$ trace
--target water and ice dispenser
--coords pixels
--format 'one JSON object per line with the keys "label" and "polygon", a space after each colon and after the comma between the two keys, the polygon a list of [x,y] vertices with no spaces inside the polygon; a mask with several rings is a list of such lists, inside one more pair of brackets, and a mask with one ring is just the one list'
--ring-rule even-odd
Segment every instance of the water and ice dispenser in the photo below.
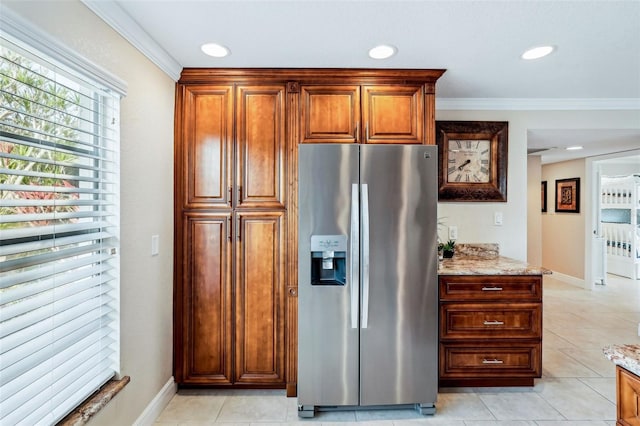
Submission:
{"label": "water and ice dispenser", "polygon": [[346,267],[347,235],[311,235],[311,285],[346,285]]}

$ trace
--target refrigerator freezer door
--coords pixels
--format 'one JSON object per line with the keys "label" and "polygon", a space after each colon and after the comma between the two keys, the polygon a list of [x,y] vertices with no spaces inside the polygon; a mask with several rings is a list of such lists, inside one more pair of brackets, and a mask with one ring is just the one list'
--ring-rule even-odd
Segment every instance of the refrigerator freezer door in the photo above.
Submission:
{"label": "refrigerator freezer door", "polygon": [[[298,289],[299,305],[298,342],[298,404],[303,406],[340,405],[358,405],[359,389],[358,375],[359,337],[358,332],[359,276],[358,234],[359,230],[358,197],[358,145],[301,144],[299,148],[299,266]],[[310,243],[312,235],[348,235],[347,265],[353,265],[348,267],[346,285],[311,285],[311,250]]]}
{"label": "refrigerator freezer door", "polygon": [[360,381],[361,405],[435,403],[437,395],[438,352],[437,317],[437,152],[434,146],[409,146],[367,145],[361,147],[360,170],[361,185],[368,187],[368,211],[369,227],[369,287],[368,302],[362,301],[362,312],[368,312],[367,328],[362,327],[360,341]]}

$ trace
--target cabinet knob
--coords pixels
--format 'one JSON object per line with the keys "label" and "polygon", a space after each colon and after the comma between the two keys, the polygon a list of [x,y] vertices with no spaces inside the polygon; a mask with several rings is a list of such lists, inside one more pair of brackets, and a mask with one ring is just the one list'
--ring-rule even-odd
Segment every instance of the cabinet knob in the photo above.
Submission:
{"label": "cabinet knob", "polygon": [[297,289],[292,287],[288,289],[288,291],[289,295],[293,297],[297,296]]}

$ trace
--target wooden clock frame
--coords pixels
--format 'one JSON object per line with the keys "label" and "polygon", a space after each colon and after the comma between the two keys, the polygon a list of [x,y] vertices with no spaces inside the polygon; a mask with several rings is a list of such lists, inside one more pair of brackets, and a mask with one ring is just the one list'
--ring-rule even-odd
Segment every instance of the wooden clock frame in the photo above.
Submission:
{"label": "wooden clock frame", "polygon": [[[508,150],[508,122],[466,121],[436,121],[436,143],[438,147],[438,200],[444,202],[507,202],[507,172]],[[476,182],[447,182],[448,158],[448,145],[450,140],[490,140],[489,182],[480,183]]]}

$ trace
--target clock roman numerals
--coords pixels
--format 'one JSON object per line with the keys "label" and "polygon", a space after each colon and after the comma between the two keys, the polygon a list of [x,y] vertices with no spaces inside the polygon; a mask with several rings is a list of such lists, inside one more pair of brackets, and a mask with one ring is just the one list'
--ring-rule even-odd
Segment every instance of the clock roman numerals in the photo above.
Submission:
{"label": "clock roman numerals", "polygon": [[480,121],[436,121],[436,142],[439,154],[438,199],[442,201],[506,201],[507,148],[508,138],[508,122]]}
{"label": "clock roman numerals", "polygon": [[452,183],[467,184],[490,183],[490,170],[491,142],[488,140],[477,140],[473,139],[463,140],[452,140],[448,140],[448,148],[446,149],[447,181]]}

